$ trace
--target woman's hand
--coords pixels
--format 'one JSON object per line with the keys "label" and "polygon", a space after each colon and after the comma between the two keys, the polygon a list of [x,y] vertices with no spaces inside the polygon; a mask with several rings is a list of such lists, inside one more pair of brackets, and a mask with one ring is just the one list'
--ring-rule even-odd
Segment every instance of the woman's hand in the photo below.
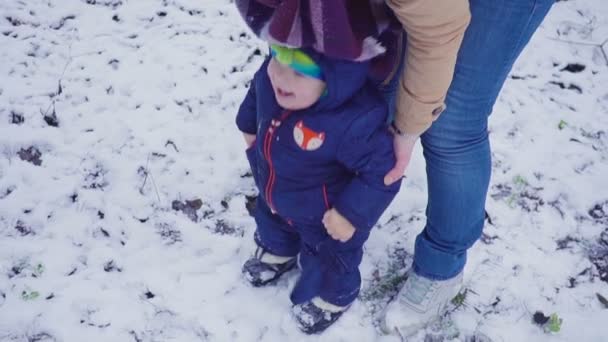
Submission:
{"label": "woman's hand", "polygon": [[413,149],[419,136],[406,134],[398,134],[393,131],[394,137],[394,150],[396,159],[396,163],[392,170],[387,173],[384,179],[384,183],[388,186],[401,179],[404,175],[405,171],[409,164],[411,159]]}

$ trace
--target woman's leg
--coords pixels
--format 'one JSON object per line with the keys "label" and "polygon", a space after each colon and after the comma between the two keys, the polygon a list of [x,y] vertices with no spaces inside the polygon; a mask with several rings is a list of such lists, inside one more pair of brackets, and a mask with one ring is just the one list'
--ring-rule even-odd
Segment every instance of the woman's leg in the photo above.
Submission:
{"label": "woman's leg", "polygon": [[491,172],[491,158],[487,127],[488,118],[502,86],[515,61],[551,7],[553,0],[470,0],[472,20],[466,32],[458,56],[454,77],[447,95],[446,110],[421,138],[427,166],[428,193],[427,222],[424,230],[416,239],[414,262],[414,272],[430,279],[448,279],[461,272],[466,262],[466,252],[480,236],[483,227],[485,203]]}
{"label": "woman's leg", "polygon": [[470,0],[472,18],[459,51],[453,80],[447,95],[445,111],[421,137],[426,162],[428,187],[427,220],[425,228],[416,238],[413,271],[396,300],[387,307],[383,328],[389,332],[397,329],[403,334],[409,334],[422,327],[441,314],[446,304],[458,291],[462,282],[461,272],[466,262],[466,252],[480,237],[484,222],[484,209],[491,171],[491,158],[487,127],[488,117],[505,80],[515,61],[553,4],[553,0]]}

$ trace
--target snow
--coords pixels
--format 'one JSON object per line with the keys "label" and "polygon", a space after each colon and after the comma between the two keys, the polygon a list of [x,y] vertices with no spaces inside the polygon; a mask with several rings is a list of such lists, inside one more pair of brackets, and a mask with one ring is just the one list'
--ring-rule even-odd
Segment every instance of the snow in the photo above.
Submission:
{"label": "snow", "polygon": [[[245,284],[239,269],[254,248],[251,238],[255,225],[247,210],[248,197],[256,194],[244,153],[244,144],[234,124],[235,111],[266,48],[247,29],[229,0],[91,0],[3,1],[0,5],[0,313],[0,341],[399,341],[398,337],[381,335],[378,325],[379,314],[402,282],[406,266],[411,262],[414,238],[423,226],[426,189],[424,162],[419,145],[398,198],[384,215],[368,243],[361,268],[364,281],[360,300],[326,333],[311,338],[300,333],[289,315],[289,290],[295,283],[298,272],[291,272],[275,286],[259,289]],[[493,176],[487,202],[488,219],[482,240],[471,249],[465,275],[466,294],[463,306],[454,307],[440,323],[418,333],[411,341],[461,341],[486,338],[492,341],[603,341],[608,312],[596,294],[608,297],[608,59],[608,7],[603,0],[558,1],[512,71],[489,120],[493,150]],[[548,333],[531,321],[534,312],[555,313],[564,320],[559,333]],[[40,166],[25,160],[39,151]]]}

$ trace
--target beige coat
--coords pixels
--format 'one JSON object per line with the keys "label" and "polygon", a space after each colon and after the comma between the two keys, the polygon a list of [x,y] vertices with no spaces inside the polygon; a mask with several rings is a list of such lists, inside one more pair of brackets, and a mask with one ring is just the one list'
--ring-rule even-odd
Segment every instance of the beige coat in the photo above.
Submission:
{"label": "beige coat", "polygon": [[413,135],[419,135],[429,128],[445,107],[444,103],[447,91],[453,77],[457,54],[470,19],[469,5],[468,0],[386,0],[388,5],[392,9],[403,26],[407,34],[407,44],[404,71],[400,81],[397,98],[395,123],[402,132]]}

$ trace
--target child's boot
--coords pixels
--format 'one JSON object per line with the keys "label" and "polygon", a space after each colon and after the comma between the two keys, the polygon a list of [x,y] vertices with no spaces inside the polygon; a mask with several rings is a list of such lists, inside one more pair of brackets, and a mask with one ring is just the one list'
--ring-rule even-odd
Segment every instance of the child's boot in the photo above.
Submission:
{"label": "child's boot", "polygon": [[307,334],[319,334],[325,330],[340,318],[343,313],[347,310],[349,306],[343,307],[334,305],[325,301],[319,297],[312,298],[312,300],[302,304],[297,304],[292,307],[292,313],[300,329]]}
{"label": "child's boot", "polygon": [[255,287],[259,287],[264,286],[277,280],[285,273],[289,271],[295,267],[297,262],[296,257],[286,257],[274,255],[268,252],[263,248],[258,246],[253,257],[246,261],[242,268],[242,272],[247,280]]}

